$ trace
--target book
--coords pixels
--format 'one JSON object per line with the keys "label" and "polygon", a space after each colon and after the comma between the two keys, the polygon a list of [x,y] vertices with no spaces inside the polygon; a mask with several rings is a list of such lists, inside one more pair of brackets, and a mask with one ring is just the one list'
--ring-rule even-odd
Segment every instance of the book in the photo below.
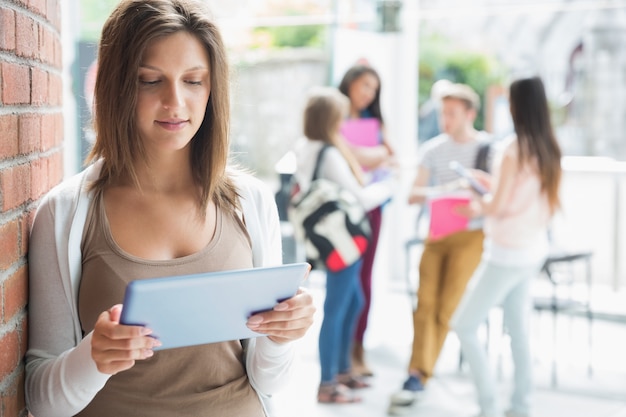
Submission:
{"label": "book", "polygon": [[470,203],[470,197],[466,196],[455,196],[448,195],[431,198],[428,203],[430,214],[429,239],[440,239],[456,232],[467,230],[469,218],[456,213],[455,208],[460,205],[466,205]]}
{"label": "book", "polygon": [[380,123],[378,119],[374,118],[361,118],[359,119],[347,119],[343,121],[340,130],[341,133],[350,144],[358,146],[365,146],[370,147],[380,145]]}

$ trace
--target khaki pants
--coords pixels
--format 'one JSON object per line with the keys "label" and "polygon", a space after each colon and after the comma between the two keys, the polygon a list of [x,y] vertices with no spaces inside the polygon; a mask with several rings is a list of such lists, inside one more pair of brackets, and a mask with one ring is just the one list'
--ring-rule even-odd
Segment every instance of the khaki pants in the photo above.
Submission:
{"label": "khaki pants", "polygon": [[423,376],[423,384],[433,375],[433,371],[449,330],[449,322],[464,293],[467,284],[473,274],[481,259],[484,235],[481,229],[456,233],[436,241],[426,241],[419,266],[419,281],[417,309],[413,314],[414,330],[412,353],[409,367],[409,371],[419,371]]}

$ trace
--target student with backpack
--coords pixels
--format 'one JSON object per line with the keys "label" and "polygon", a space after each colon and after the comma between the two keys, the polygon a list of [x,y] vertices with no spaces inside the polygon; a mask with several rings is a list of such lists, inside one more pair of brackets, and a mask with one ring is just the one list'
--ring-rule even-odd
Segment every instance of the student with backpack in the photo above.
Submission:
{"label": "student with backpack", "polygon": [[[449,330],[449,321],[482,254],[483,233],[480,218],[466,222],[462,228],[444,236],[429,236],[425,243],[419,266],[419,285],[417,293],[417,308],[413,314],[414,329],[412,351],[408,368],[408,375],[401,389],[392,395],[389,413],[393,415],[404,415],[423,391],[429,379],[433,376],[434,368]],[[426,204],[436,196],[459,190],[464,187],[458,175],[449,165],[452,160],[467,168],[474,167],[480,158],[480,151],[489,139],[487,132],[477,131],[473,126],[480,104],[478,93],[465,84],[450,84],[442,91],[441,120],[443,133],[425,143],[422,147],[417,174],[409,194],[409,204]],[[430,217],[440,214],[433,211]]]}
{"label": "student with backpack", "polygon": [[[392,177],[370,185],[364,186],[361,168],[340,133],[340,125],[347,113],[349,106],[348,99],[335,88],[327,87],[318,87],[311,91],[304,110],[304,137],[297,142],[294,150],[298,167],[294,175],[300,191],[306,193],[310,187],[320,151],[324,150],[323,156],[319,162],[317,177],[339,184],[343,190],[352,194],[366,210],[377,206],[391,197],[395,188],[396,180]],[[366,388],[368,384],[352,372],[350,354],[356,321],[363,305],[363,296],[359,280],[362,258],[338,271],[326,270],[326,294],[324,304],[324,313],[319,339],[319,351],[321,370],[321,380],[317,398],[320,403],[352,403],[361,399],[353,394],[350,389]]]}

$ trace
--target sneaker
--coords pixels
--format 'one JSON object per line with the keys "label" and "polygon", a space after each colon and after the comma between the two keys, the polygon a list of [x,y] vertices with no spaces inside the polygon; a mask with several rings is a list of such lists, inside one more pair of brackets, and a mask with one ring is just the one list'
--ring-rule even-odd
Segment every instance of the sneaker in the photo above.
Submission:
{"label": "sneaker", "polygon": [[419,399],[424,390],[424,387],[420,378],[414,375],[410,375],[403,385],[402,389],[391,396],[391,402],[392,406],[396,406],[407,407],[412,405],[415,401]]}
{"label": "sneaker", "polygon": [[388,409],[388,415],[391,416],[403,416],[408,415],[414,412],[414,408],[409,405],[397,405],[391,404]]}
{"label": "sneaker", "polygon": [[403,385],[403,390],[405,390],[415,392],[423,391],[424,387],[420,378],[414,375],[410,375]]}

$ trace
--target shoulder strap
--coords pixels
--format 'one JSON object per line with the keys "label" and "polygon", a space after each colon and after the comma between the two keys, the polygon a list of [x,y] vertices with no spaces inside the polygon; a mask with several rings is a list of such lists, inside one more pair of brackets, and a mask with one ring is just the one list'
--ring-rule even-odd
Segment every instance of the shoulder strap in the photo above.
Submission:
{"label": "shoulder strap", "polygon": [[314,170],[313,172],[312,181],[314,181],[318,179],[319,171],[322,159],[325,152],[332,145],[326,144],[324,144],[322,148],[320,150],[318,154]]}
{"label": "shoulder strap", "polygon": [[488,173],[487,161],[491,143],[489,142],[482,143],[479,147],[475,159],[474,168],[482,170]]}

